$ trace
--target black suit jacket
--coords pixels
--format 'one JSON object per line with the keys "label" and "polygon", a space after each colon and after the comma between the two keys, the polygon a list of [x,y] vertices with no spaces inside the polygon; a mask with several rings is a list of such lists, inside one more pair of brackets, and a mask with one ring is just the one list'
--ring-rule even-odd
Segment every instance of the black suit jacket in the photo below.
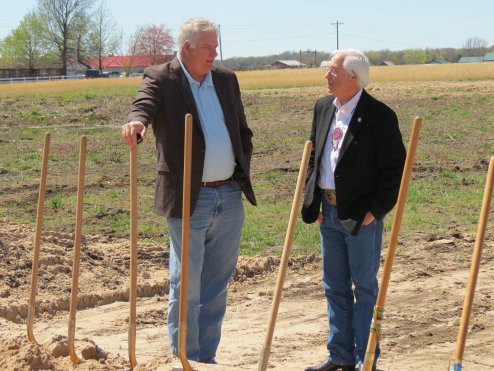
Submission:
{"label": "black suit jacket", "polygon": [[[192,114],[193,120],[191,195],[191,215],[195,207],[201,184],[205,153],[205,142],[199,117],[191,89],[179,60],[176,58],[167,63],[146,68],[137,96],[128,113],[126,122],[141,121],[147,126],[151,123],[156,139],[157,167],[158,172],[154,203],[154,212],[160,215],[181,218],[182,214],[184,137],[184,118],[187,113]],[[212,78],[222,109],[236,160],[236,165],[233,177],[239,184],[248,200],[255,205],[256,201],[250,178],[250,164],[252,152],[252,132],[248,127],[243,107],[237,78],[233,72],[219,67],[212,67]]]}
{"label": "black suit jacket", "polygon": [[[397,116],[388,106],[372,97],[364,89],[354,112],[343,142],[335,169],[335,179],[338,215],[345,229],[353,235],[357,234],[367,212],[371,211],[376,219],[381,219],[394,207],[399,191],[406,154],[398,124]],[[317,185],[321,160],[332,120],[335,113],[335,107],[332,103],[335,97],[327,96],[318,101],[315,106],[310,140],[314,143],[309,163],[302,214],[303,220],[307,223],[315,222],[320,211],[322,196],[321,190]]]}

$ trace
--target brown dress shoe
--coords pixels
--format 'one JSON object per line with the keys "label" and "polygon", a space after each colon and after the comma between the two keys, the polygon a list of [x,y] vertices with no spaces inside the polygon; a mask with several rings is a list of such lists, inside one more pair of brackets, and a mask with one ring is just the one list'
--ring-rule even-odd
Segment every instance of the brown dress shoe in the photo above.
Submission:
{"label": "brown dress shoe", "polygon": [[329,358],[326,358],[326,360],[319,364],[315,366],[312,366],[305,368],[305,371],[355,371],[355,365],[346,365],[348,366],[334,364]]}

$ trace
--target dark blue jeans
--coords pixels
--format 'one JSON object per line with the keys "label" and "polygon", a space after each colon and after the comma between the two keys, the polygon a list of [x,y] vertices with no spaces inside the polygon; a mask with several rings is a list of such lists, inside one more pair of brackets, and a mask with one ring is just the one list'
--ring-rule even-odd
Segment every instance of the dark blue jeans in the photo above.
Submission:
{"label": "dark blue jeans", "polygon": [[[323,220],[320,226],[323,264],[323,284],[328,306],[328,314],[330,331],[327,344],[331,359],[334,363],[342,365],[352,365],[364,361],[372,316],[378,292],[378,285],[377,274],[379,269],[383,227],[383,220],[376,220],[366,226],[362,226],[357,236],[353,236],[344,229],[339,220],[336,207],[323,200]],[[379,355],[379,347],[376,347],[376,362]]]}

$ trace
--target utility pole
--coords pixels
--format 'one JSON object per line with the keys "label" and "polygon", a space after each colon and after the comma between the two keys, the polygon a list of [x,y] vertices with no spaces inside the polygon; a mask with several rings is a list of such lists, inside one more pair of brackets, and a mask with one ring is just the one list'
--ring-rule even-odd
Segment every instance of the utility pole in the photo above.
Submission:
{"label": "utility pole", "polygon": [[299,59],[300,65],[302,62],[302,53],[304,53],[304,57],[306,54],[309,58],[312,52],[314,55],[314,66],[317,66],[317,50],[312,51],[309,49],[308,48],[306,52],[300,49],[299,54]]}
{"label": "utility pole", "polygon": [[218,25],[219,33],[219,39],[220,55],[220,63],[221,67],[223,65],[222,52],[221,34],[221,27],[222,26]]}
{"label": "utility pole", "polygon": [[342,25],[343,23],[336,21],[336,23],[331,23],[331,25],[336,25],[337,37],[337,51],[339,48],[339,25]]}

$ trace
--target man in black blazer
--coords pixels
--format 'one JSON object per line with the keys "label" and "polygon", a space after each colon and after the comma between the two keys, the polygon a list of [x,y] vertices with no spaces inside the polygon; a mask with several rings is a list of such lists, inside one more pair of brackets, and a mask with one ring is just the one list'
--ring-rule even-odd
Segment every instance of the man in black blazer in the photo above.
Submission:
{"label": "man in black blazer", "polygon": [[152,124],[156,141],[157,163],[157,176],[153,212],[166,217],[170,236],[170,287],[168,311],[169,342],[173,353],[178,353],[178,325],[182,214],[184,118],[187,113],[193,114],[190,241],[186,350],[188,359],[206,363],[215,363],[215,357],[221,334],[221,326],[226,307],[227,284],[236,267],[244,214],[242,192],[254,206],[256,202],[250,179],[250,163],[252,152],[252,133],[247,124],[237,79],[233,72],[213,65],[216,55],[218,29],[212,22],[201,18],[192,18],[182,25],[177,41],[179,52],[178,57],[165,64],[146,68],[138,94],[127,115],[127,122],[122,129],[123,140],[131,147],[137,144],[137,137],[145,138],[148,125]]}
{"label": "man in black blazer", "polygon": [[[332,53],[326,78],[330,95],[319,99],[315,106],[310,140],[313,144],[306,183],[302,217],[306,223],[320,222],[323,268],[323,285],[328,305],[328,315],[330,331],[327,343],[329,355],[321,364],[306,368],[306,371],[354,370],[356,364],[363,364],[373,311],[378,292],[377,272],[379,268],[384,216],[392,209],[397,200],[406,154],[401,135],[396,114],[388,107],[368,94],[363,88],[369,83],[369,62],[364,54],[354,49],[336,50]],[[376,349],[376,362],[380,353]]]}

